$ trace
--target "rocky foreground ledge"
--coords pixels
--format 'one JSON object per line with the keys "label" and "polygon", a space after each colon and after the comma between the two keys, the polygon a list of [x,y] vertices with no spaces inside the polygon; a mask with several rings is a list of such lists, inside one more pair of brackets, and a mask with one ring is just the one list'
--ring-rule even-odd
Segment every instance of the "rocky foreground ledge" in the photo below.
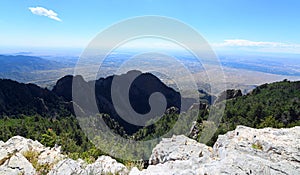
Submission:
{"label": "rocky foreground ledge", "polygon": [[6,142],[0,142],[0,175],[26,175],[43,174],[43,169],[47,169],[47,174],[52,175],[67,175],[80,174],[84,175],[97,174],[127,174],[134,175],[147,174],[151,175],[186,174],[205,175],[228,174],[277,174],[285,174],[296,175],[300,174],[300,126],[287,129],[274,129],[270,128],[260,129],[254,129],[243,126],[238,126],[235,130],[219,136],[218,140],[212,148],[181,135],[163,139],[153,150],[149,161],[150,167],[141,171],[136,168],[129,169],[122,164],[107,156],[101,156],[92,164],[88,164],[81,160],[73,160],[68,158],[60,152],[60,148],[47,148],[38,142],[18,136],[13,137]]}

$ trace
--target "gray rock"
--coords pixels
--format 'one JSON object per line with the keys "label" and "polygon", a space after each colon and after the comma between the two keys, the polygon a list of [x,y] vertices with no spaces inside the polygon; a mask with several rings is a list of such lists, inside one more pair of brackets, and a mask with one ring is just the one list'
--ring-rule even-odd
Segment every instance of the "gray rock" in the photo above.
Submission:
{"label": "gray rock", "polygon": [[130,171],[130,175],[146,174],[149,175],[172,175],[176,174],[181,175],[189,174],[193,175],[200,174],[202,165],[206,163],[211,161],[212,153],[213,149],[212,148],[188,138],[188,137],[182,135],[178,135],[171,138],[164,138],[153,150],[149,162],[150,166],[147,169],[140,171],[138,169],[134,168]]}
{"label": "gray rock", "polygon": [[137,175],[143,174],[152,175],[172,175],[176,174],[181,175],[189,174],[193,175],[230,174],[265,174],[270,175],[284,174],[293,175],[300,174],[300,126],[287,129],[274,129],[270,128],[258,129],[254,129],[243,126],[238,126],[235,130],[219,136],[217,141],[212,148],[181,135],[170,138],[165,138],[153,149],[148,168],[141,171],[136,168],[132,168],[130,172],[125,166],[108,156],[100,156],[93,164],[88,164],[81,160],[72,160],[61,154],[59,147],[51,148],[47,148],[38,142],[18,136],[12,138],[4,143],[0,143],[0,175],[17,175],[22,174],[29,175],[33,175],[38,173],[27,159],[22,155],[27,151],[34,151],[38,153],[38,164],[50,164],[52,168],[48,174],[51,175],[67,175],[76,174],[80,175],[99,174],[124,174]]}
{"label": "gray rock", "polygon": [[188,138],[188,137],[181,135],[177,136],[173,136],[172,138],[163,138],[161,142],[153,149],[149,162],[150,165],[155,165],[159,163],[163,163],[168,161],[181,160],[188,160],[193,158],[202,162],[205,162],[211,157],[212,149],[203,144],[199,143],[194,140]]}
{"label": "gray rock", "polygon": [[49,175],[87,175],[87,174],[82,166],[83,165],[79,162],[71,159],[66,159],[57,163],[53,169],[49,172]]}
{"label": "gray rock", "polygon": [[4,142],[0,140],[0,145],[1,147],[4,143]]}
{"label": "gray rock", "polygon": [[[150,175],[159,174],[197,174],[201,175],[220,174],[275,174],[286,174],[291,175],[300,174],[300,163],[299,159],[300,149],[300,127],[296,127],[287,129],[274,129],[270,128],[260,129],[254,129],[243,126],[238,126],[235,130],[219,137],[213,148],[213,149],[202,144],[195,142],[184,136],[174,136],[168,139],[163,139],[153,150],[149,163],[151,164],[147,169],[140,171],[136,168],[132,169],[130,173],[131,175],[144,174]],[[200,151],[203,158],[197,157],[197,153]]]}
{"label": "gray rock", "polygon": [[43,164],[47,163],[49,164],[54,163],[60,158],[65,157],[59,152],[61,151],[53,147],[52,149],[44,147],[42,144],[37,141],[35,141],[18,136],[16,136],[11,138],[0,146],[0,175],[13,174],[18,174],[31,175],[38,174],[33,166],[23,155],[25,153],[29,151],[36,152],[38,156],[39,154],[38,161],[39,164]]}
{"label": "gray rock", "polygon": [[45,148],[44,152],[43,150],[42,152],[38,157],[38,163],[41,164],[53,164],[57,163],[61,160],[65,159],[66,157],[65,155],[61,154],[61,152],[60,147],[54,148]]}
{"label": "gray rock", "polygon": [[28,151],[32,151],[37,153],[38,164],[43,165],[47,164],[51,169],[48,174],[51,175],[72,175],[76,174],[80,175],[99,174],[118,174],[123,175],[128,174],[128,170],[123,164],[119,163],[115,160],[110,157],[106,156],[101,156],[92,164],[87,165],[83,160],[73,160],[66,157],[65,155],[61,154],[60,147],[49,148],[44,146],[38,142],[18,136],[14,136],[6,142],[0,145],[0,175],[20,175],[18,174],[31,175],[38,174],[32,165],[32,164],[22,155]]}
{"label": "gray rock", "polygon": [[[6,161],[1,167],[2,169],[7,171],[6,174],[12,173],[13,175],[15,172],[19,172],[16,174],[32,175],[36,174],[36,171],[30,162],[20,153],[16,153],[16,154],[11,157],[11,158],[6,160]],[[12,170],[9,170],[10,169]]]}
{"label": "gray rock", "polygon": [[9,153],[3,148],[2,149],[0,145],[0,164],[4,163],[6,160],[7,159],[11,158],[9,157]]}
{"label": "gray rock", "polygon": [[108,173],[115,174],[124,175],[128,174],[129,171],[128,170],[123,164],[119,163],[114,159],[108,156],[100,156],[94,163],[87,166],[86,170],[87,174],[110,174]]}
{"label": "gray rock", "polygon": [[56,164],[54,168],[49,172],[49,175],[75,175],[73,174],[80,175],[101,174],[117,174],[124,175],[128,174],[128,170],[123,164],[119,163],[114,159],[108,156],[101,156],[93,163],[88,165],[81,160],[80,159],[76,161],[71,159],[67,159],[63,160]]}
{"label": "gray rock", "polygon": [[18,169],[12,169],[8,167],[2,166],[0,166],[0,174],[3,175],[18,175],[24,173]]}
{"label": "gray rock", "polygon": [[150,165],[148,168],[141,171],[140,171],[137,169],[133,169],[130,171],[130,175],[139,175],[141,174],[150,175],[194,175],[199,174],[201,170],[200,168],[201,162],[199,162],[196,160],[190,161],[192,160],[176,160],[174,161],[169,161],[162,164],[161,163],[154,165]]}
{"label": "gray rock", "polygon": [[202,128],[200,127],[202,127],[201,124],[195,121],[192,123],[192,126],[189,132],[188,136],[193,139],[196,140],[198,138],[199,134],[200,133]]}
{"label": "gray rock", "polygon": [[37,141],[32,141],[34,140],[24,138],[24,137],[19,136],[15,136],[11,138],[0,147],[4,148],[7,152],[11,153],[16,152],[25,152],[31,150],[33,151],[42,152],[45,148],[42,144]]}
{"label": "gray rock", "polygon": [[222,172],[234,172],[243,171],[244,173],[261,174],[300,174],[300,163],[299,159],[300,153],[300,127],[296,127],[288,129],[275,129],[269,128],[259,129],[255,129],[243,126],[238,126],[235,130],[219,137],[213,148],[216,157],[221,160],[213,163],[216,166],[206,168],[208,172],[212,172],[218,167],[217,169]]}
{"label": "gray rock", "polygon": [[130,172],[130,175],[137,175],[141,174],[140,170],[136,167],[133,167]]}

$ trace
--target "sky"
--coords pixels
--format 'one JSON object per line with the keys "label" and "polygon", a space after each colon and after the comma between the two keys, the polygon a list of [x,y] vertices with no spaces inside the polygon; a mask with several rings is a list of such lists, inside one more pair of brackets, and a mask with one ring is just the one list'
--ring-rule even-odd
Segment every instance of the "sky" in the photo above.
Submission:
{"label": "sky", "polygon": [[197,30],[208,42],[215,50],[222,52],[247,52],[291,54],[300,54],[300,0],[294,0],[213,0],[205,1],[197,0],[85,0],[0,0],[0,52],[11,51],[29,52],[35,49],[46,50],[50,51],[53,50],[75,49],[80,50],[84,49],[91,40],[99,33],[113,24],[126,19],[138,16],[149,15],[156,15],[174,18],[181,21]]}

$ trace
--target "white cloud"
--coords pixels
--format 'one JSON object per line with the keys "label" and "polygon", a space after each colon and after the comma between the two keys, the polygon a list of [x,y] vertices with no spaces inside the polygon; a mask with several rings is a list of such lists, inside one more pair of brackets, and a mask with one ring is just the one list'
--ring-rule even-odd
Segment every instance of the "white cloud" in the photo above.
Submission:
{"label": "white cloud", "polygon": [[233,48],[246,49],[250,51],[249,49],[253,50],[253,51],[272,52],[277,52],[296,53],[300,53],[300,44],[292,43],[277,42],[259,41],[254,41],[242,39],[227,39],[229,40],[224,40],[224,42],[220,43],[216,43],[212,44],[213,47],[218,48]]}
{"label": "white cloud", "polygon": [[33,14],[41,16],[45,16],[51,19],[58,21],[63,21],[57,16],[59,15],[52,10],[49,10],[42,7],[29,7],[29,9]]}
{"label": "white cloud", "polygon": [[215,44],[218,46],[230,46],[253,47],[296,47],[294,46],[299,47],[300,45],[298,44],[292,44],[279,42],[275,42],[257,41],[253,41],[241,39],[231,39],[229,40],[224,40],[224,42],[223,43]]}

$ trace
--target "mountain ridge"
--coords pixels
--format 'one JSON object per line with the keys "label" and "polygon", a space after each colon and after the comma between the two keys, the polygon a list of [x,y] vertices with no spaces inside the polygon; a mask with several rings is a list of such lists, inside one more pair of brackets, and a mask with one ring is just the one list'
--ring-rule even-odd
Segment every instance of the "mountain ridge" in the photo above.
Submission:
{"label": "mountain ridge", "polygon": [[[88,92],[93,90],[93,86],[95,86],[95,92],[98,110],[101,113],[109,114],[112,118],[121,124],[130,135],[135,132],[142,127],[132,125],[123,120],[116,111],[112,101],[111,88],[114,78],[118,78],[117,86],[121,87],[136,74],[138,75],[134,80],[130,86],[130,89],[127,96],[118,95],[118,101],[126,101],[126,98],[129,98],[130,106],[119,104],[117,105],[123,112],[123,116],[127,116],[131,114],[126,112],[133,110],[140,114],[147,114],[150,110],[149,102],[148,100],[154,92],[160,92],[166,99],[166,108],[175,107],[181,110],[181,99],[185,100],[186,107],[184,105],[182,110],[187,110],[196,100],[184,98],[181,98],[180,93],[171,88],[166,85],[151,73],[143,73],[139,71],[134,70],[128,72],[125,74],[109,76],[105,78],[101,78],[94,81],[90,81],[86,82],[81,75],[72,76],[68,75],[58,80],[52,91],[57,94],[61,95],[62,97],[68,101],[72,101],[72,81],[76,81],[78,85],[79,91],[84,97]],[[88,101],[76,101],[76,103],[88,110],[92,102]],[[124,89],[122,88],[115,91],[122,94],[123,94]],[[163,115],[163,113],[154,114],[153,118],[157,116]],[[159,104],[162,103],[159,100],[153,103]],[[83,99],[83,97],[79,99]]]}
{"label": "mountain ridge", "polygon": [[[39,141],[46,145],[50,146],[61,145],[63,152],[68,152],[73,157],[79,157],[85,159],[95,159],[104,153],[96,149],[82,130],[76,118],[72,113],[73,102],[67,100],[46,88],[41,88],[35,85],[20,83],[10,80],[4,80],[0,79],[0,127],[0,138],[5,141],[15,135],[19,135]],[[254,128],[271,127],[279,128],[286,127],[292,127],[296,125],[300,125],[299,118],[300,81],[294,82],[284,81],[261,85],[249,94],[240,96],[240,92],[235,90],[230,90],[226,92],[226,98],[223,93],[223,97],[227,105],[221,122],[214,136],[207,145],[213,145],[217,139],[218,135],[226,133],[227,131],[234,130],[237,125],[246,125]],[[178,122],[178,111],[172,108],[165,113],[162,118],[153,124],[146,127],[140,128],[132,136],[128,136],[123,127],[109,115],[105,114],[97,114],[97,116],[103,119],[108,127],[117,134],[127,139],[139,140],[142,141],[162,136],[172,128],[174,123]],[[196,140],[200,138],[203,127],[214,126],[206,120],[210,111],[210,107],[208,103],[193,104],[192,110],[199,110],[199,114],[196,121],[190,121],[193,128],[186,128],[192,132],[187,134],[192,138]],[[204,96],[204,103],[207,99],[211,99],[208,94]],[[20,101],[19,98],[25,98]],[[42,109],[40,112],[36,109]],[[12,101],[5,101],[8,99]],[[124,145],[119,146],[124,147]]]}
{"label": "mountain ridge", "polygon": [[52,70],[66,67],[66,65],[60,63],[55,61],[44,59],[40,57],[35,56],[15,55],[0,55],[0,63],[1,61],[0,68],[1,72],[28,72],[42,70]]}

